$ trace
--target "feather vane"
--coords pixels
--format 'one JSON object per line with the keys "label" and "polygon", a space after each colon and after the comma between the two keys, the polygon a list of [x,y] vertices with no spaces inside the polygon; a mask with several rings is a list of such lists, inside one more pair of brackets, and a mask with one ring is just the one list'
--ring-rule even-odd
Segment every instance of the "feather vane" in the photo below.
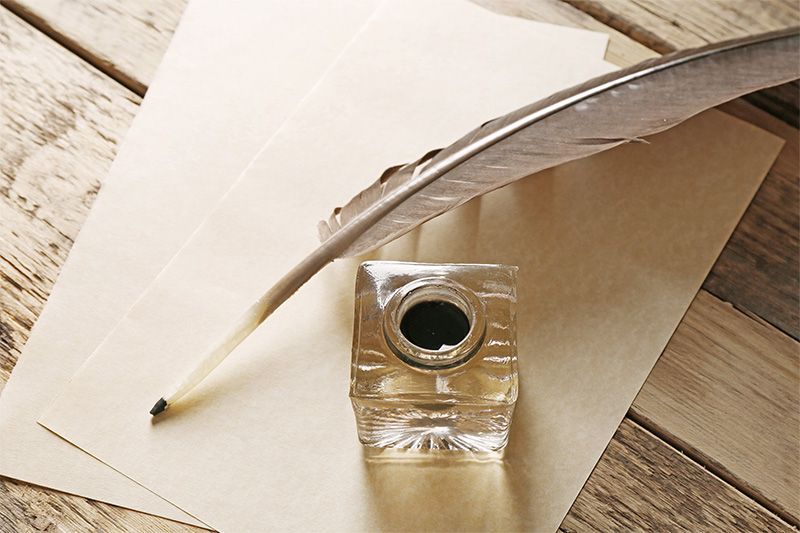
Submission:
{"label": "feather vane", "polygon": [[486,123],[444,149],[431,151],[413,163],[387,169],[380,178],[318,224],[322,244],[281,278],[240,317],[222,339],[208,349],[200,363],[155,404],[150,413],[157,416],[204,379],[250,333],[318,271],[338,257],[359,255],[387,243],[426,221],[483,194],[544,169],[587,156],[666,130],[702,111],[745,94],[800,78],[800,32],[793,28],[669,55],[594,79]]}
{"label": "feather vane", "polygon": [[353,256],[370,251],[398,237],[424,222],[483,194],[541,170],[606,150],[668,129],[700,112],[750,92],[800,78],[800,44],[797,27],[785,30],[739,39],[660,57],[591,80],[484,124],[445,149],[430,152],[414,163],[391,169],[319,225],[321,240],[336,239],[342,230],[369,219],[368,227],[342,249],[340,256]]}

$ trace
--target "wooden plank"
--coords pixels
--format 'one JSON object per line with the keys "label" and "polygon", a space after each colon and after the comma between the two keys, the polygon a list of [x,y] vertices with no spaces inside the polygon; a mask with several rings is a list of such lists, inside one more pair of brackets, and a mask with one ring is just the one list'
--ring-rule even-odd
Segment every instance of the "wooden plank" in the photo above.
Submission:
{"label": "wooden plank", "polygon": [[[701,458],[729,481],[797,523],[798,436],[796,416],[798,377],[764,365],[761,353],[750,350],[742,342],[736,360],[743,380],[759,373],[767,386],[751,397],[732,387],[728,374],[706,372],[698,376],[691,365],[680,366],[687,373],[681,380],[703,386],[695,390],[696,397],[725,398],[728,404],[723,406],[710,402],[704,406],[681,404],[682,411],[650,420],[650,424],[664,437],[681,443],[681,448]],[[706,288],[752,313],[760,315],[797,337],[800,332],[797,299],[800,292],[799,233],[800,194],[798,177],[798,131],[741,101],[725,106],[724,110],[786,139],[786,145],[705,283]],[[737,457],[716,455],[719,450],[718,438],[724,428],[729,441],[739,442]],[[770,431],[748,432],[762,420],[775,420],[774,413],[791,411],[795,417],[780,418]],[[527,2],[507,14],[537,18],[550,14],[531,10]],[[719,415],[710,405],[718,406],[722,413],[738,413],[745,421],[726,419],[724,424],[707,423]],[[677,356],[668,349],[656,369],[680,365]],[[696,351],[692,354],[699,365],[698,372],[715,361],[710,354]],[[676,405],[677,389],[668,386],[661,388],[665,405]],[[581,18],[559,17],[557,23],[581,23]],[[652,376],[645,385],[642,398],[649,398],[650,381],[658,378]],[[764,464],[764,456],[782,457],[782,461]],[[612,42],[622,40],[620,35],[612,34]],[[791,349],[798,350],[789,340],[784,338]],[[727,332],[722,330],[717,332],[721,340]],[[634,416],[645,414],[633,408]],[[775,336],[782,339],[782,334],[773,330]]]}
{"label": "wooden plank", "polygon": [[798,106],[800,90],[800,81],[795,81],[774,88],[754,93],[745,97],[745,99],[757,107],[766,111],[772,115],[779,118],[787,124],[795,128],[800,127],[800,107]]}
{"label": "wooden plank", "polygon": [[7,532],[27,533],[59,531],[73,532],[92,531],[110,533],[138,532],[205,533],[205,530],[101,503],[0,478],[0,531]]}
{"label": "wooden plank", "polygon": [[[77,166],[88,165],[87,172],[70,172],[60,178],[65,183],[64,187],[73,188],[75,197],[65,192],[63,196],[58,195],[59,182],[48,178],[43,173],[47,171],[40,168],[30,186],[26,184],[22,196],[31,195],[30,190],[40,189],[36,208],[31,208],[28,204],[8,203],[14,210],[9,211],[0,203],[4,218],[7,211],[16,213],[8,235],[16,239],[14,244],[0,250],[9,250],[5,253],[0,252],[0,256],[12,258],[0,265],[0,272],[9,277],[10,281],[4,279],[0,294],[5,310],[7,301],[14,303],[16,311],[0,317],[4,320],[8,319],[5,331],[8,335],[4,336],[0,333],[0,339],[10,338],[9,346],[13,345],[13,350],[3,350],[3,363],[9,369],[27,335],[31,325],[52,285],[57,270],[64,259],[68,248],[82,219],[105,170],[97,171],[96,167],[103,164],[107,167],[108,163],[113,156],[113,146],[119,138],[121,130],[116,132],[109,125],[104,134],[114,137],[108,152],[102,143],[85,140],[94,138],[97,133],[92,128],[88,128],[75,135],[77,140],[66,143],[63,150],[59,152],[56,144],[56,151],[46,157],[38,157],[35,145],[40,144],[48,150],[54,149],[50,144],[41,140],[47,136],[37,132],[30,136],[32,140],[25,145],[30,151],[25,160],[44,161],[44,168],[60,168],[66,164],[67,169],[72,164]],[[88,513],[82,507],[74,508],[75,503],[66,504],[62,503],[62,498],[80,500],[49,491],[34,490],[46,496],[32,496],[26,491],[21,492],[17,488],[8,491],[8,500],[0,491],[0,508],[26,508],[31,507],[30,497],[34,501],[40,497],[48,499],[46,505],[58,509],[48,516],[48,525],[68,529],[83,529],[76,526],[79,519],[73,513],[80,515]],[[555,1],[547,0],[543,2],[529,1],[516,8],[526,10],[515,14],[527,14],[533,18],[558,23],[569,24],[603,30],[603,26],[587,15]],[[674,520],[683,512],[682,506],[689,500],[674,500],[670,497],[645,499],[637,496],[637,491],[628,493],[624,505],[637,507],[638,519],[631,522],[633,528],[648,524],[648,516],[662,509]],[[611,50],[617,50],[617,62],[634,62],[653,53],[617,33],[611,32]],[[104,112],[112,116],[123,117],[120,122],[130,119],[130,115],[133,111],[133,105],[121,113],[114,105],[123,107],[127,105],[108,87],[103,86],[102,90],[89,86],[87,92],[103,95],[96,100],[107,99],[112,102]],[[733,496],[726,500],[716,503],[714,515],[735,516],[741,512],[741,496],[735,497],[736,492],[727,489]],[[115,508],[99,504],[89,503],[90,507],[105,507],[121,523],[123,530],[128,523],[130,529],[142,529],[141,525],[130,520],[136,520],[129,515],[140,516]],[[19,233],[29,222],[46,211],[50,212],[45,222],[38,222],[43,232],[51,231],[52,235],[45,238],[37,237],[41,229],[37,229],[25,235]],[[598,485],[606,491],[617,491],[612,481],[623,474],[621,473],[600,477],[595,473],[587,486]],[[604,512],[608,502],[594,503],[581,496],[584,503],[583,514],[578,517]],[[65,60],[63,56],[58,56],[58,69],[47,64],[48,74],[59,77],[64,64],[80,63],[67,55]],[[657,471],[667,475],[678,475],[672,473],[666,459],[658,457],[652,460],[660,465]],[[23,113],[19,120],[25,128],[36,130],[27,126],[28,120],[38,124],[35,118],[31,118]],[[58,80],[51,80],[53,93],[57,95],[64,93],[64,88],[58,85]],[[503,11],[504,5],[513,7],[511,3],[491,0],[493,8]],[[4,180],[0,185],[0,197],[5,196],[5,190],[14,190]],[[6,167],[5,160],[14,161],[11,157],[6,155],[0,145],[0,162]],[[43,108],[40,100],[29,102],[23,111],[36,107]],[[12,68],[8,72],[0,70],[4,80],[12,78],[15,72]],[[6,137],[6,130],[1,130],[4,138],[17,139],[18,135],[15,131],[26,131],[17,129]],[[42,99],[58,111],[58,106],[52,102],[56,97],[47,96]],[[170,527],[171,523],[161,520],[153,519],[160,527]],[[90,164],[86,162],[87,152],[98,160]],[[39,525],[34,515],[28,515],[31,519],[32,528]],[[120,90],[124,99],[137,100],[130,95]],[[93,19],[94,23],[106,23],[102,17]],[[40,121],[45,129],[50,126],[48,120]],[[6,486],[27,487],[6,481]],[[598,468],[611,460],[605,456]],[[676,454],[667,447],[666,457]],[[29,88],[26,82],[19,81],[20,87]],[[614,462],[610,468],[624,470]],[[619,445],[619,433],[612,445]],[[54,194],[54,201],[48,201],[49,194]],[[3,382],[8,378],[6,373],[0,377]],[[28,60],[32,63],[31,57],[37,57],[35,50]],[[22,167],[26,168],[32,163],[23,162]],[[88,119],[82,116],[78,122],[82,123]],[[37,85],[40,78],[34,77],[34,84]],[[593,512],[587,506],[596,505]],[[674,527],[674,522],[663,522]],[[19,170],[13,170],[13,174],[20,174]],[[639,449],[633,455],[642,454]],[[51,243],[56,245],[52,252]],[[25,274],[17,274],[21,269]],[[5,246],[1,239],[0,246]],[[4,47],[7,40],[3,39]],[[7,235],[0,234],[5,239]],[[91,110],[87,115],[92,116]],[[602,522],[595,522],[599,526]]]}
{"label": "wooden plank", "polygon": [[[704,287],[721,298],[752,314],[759,316],[794,337],[800,339],[800,244],[797,239],[800,234],[800,183],[798,179],[798,144],[797,127],[799,92],[795,82],[750,96],[749,100],[782,119],[777,120],[751,107],[737,103],[725,106],[724,110],[786,139],[786,146],[713,269]],[[706,0],[699,2],[677,2],[666,0],[564,0],[620,32],[611,35],[612,42],[630,37],[662,53],[744,35],[781,28],[800,23],[800,2],[776,0]]]}
{"label": "wooden plank", "polygon": [[[88,2],[73,0],[0,0],[0,5],[4,5],[45,33],[138,94],[143,95],[165,50],[187,0],[148,0],[133,2],[122,0],[95,0]],[[473,0],[479,4],[498,12],[561,24],[612,33],[607,58],[617,64],[631,64],[656,54],[647,48],[625,37],[580,11],[563,5],[562,0]]]}
{"label": "wooden plank", "polygon": [[[663,54],[676,50],[787,27],[800,24],[800,2],[793,0],[712,0],[690,1],[660,0],[564,0],[572,5],[594,17],[599,21],[630,37],[649,48]],[[798,81],[791,84],[752,95],[748,100],[797,128],[799,115],[798,104]]]}
{"label": "wooden plank", "polygon": [[[5,383],[35,320],[41,310],[62,265],[115,154],[116,149],[137,108],[140,99],[0,6],[0,140],[0,260],[0,386]],[[0,478],[0,531],[189,531],[189,527],[128,510]]]}
{"label": "wooden plank", "polygon": [[694,47],[713,42],[784,28],[800,23],[800,4],[792,0],[711,0],[689,1],[659,0],[565,0],[570,4],[590,14],[605,24],[631,37],[645,46],[662,54],[679,49]]}
{"label": "wooden plank", "polygon": [[187,0],[128,1],[124,0],[94,0],[90,2],[78,0],[0,0],[0,4],[6,7],[31,24],[108,75],[138,94],[143,95],[170,40]]}
{"label": "wooden plank", "polygon": [[738,492],[630,420],[625,419],[560,528],[561,532],[594,531],[690,531],[696,532],[739,531],[792,531],[790,527]]}
{"label": "wooden plank", "polygon": [[5,382],[66,256],[115,153],[116,146],[126,131],[139,101],[138,97],[112,81],[5,10],[0,7],[0,42],[4,50],[0,57],[0,79],[2,83],[2,121],[0,125],[0,210],[3,222],[0,227],[0,344],[4,353],[0,365],[0,379]]}
{"label": "wooden plank", "polygon": [[747,104],[734,102],[723,107],[725,111],[771,132],[785,139],[786,143],[764,182],[716,263],[704,285],[707,290],[753,315],[757,315],[796,339],[800,338],[800,306],[798,300],[800,293],[800,211],[800,138],[796,129]]}
{"label": "wooden plank", "polygon": [[668,428],[666,439],[704,464],[792,523],[800,522],[800,361],[800,344],[765,322],[748,317],[705,291],[701,291],[696,298],[634,403],[630,414],[647,428],[655,428],[657,434]]}

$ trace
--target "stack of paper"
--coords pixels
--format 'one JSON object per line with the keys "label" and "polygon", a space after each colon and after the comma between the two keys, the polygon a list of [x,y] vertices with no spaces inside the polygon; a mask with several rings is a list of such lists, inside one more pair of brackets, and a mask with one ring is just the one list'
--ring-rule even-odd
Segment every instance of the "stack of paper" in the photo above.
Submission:
{"label": "stack of paper", "polygon": [[[506,461],[496,464],[420,465],[372,463],[363,458],[347,396],[355,261],[339,261],[311,280],[194,393],[154,424],[147,412],[153,401],[264,289],[315,246],[316,221],[394,164],[415,160],[429,149],[446,145],[481,122],[613,68],[602,60],[605,36],[501,16],[460,0],[350,0],[338,3],[249,1],[221,12],[208,0],[193,0],[144,104],[0,403],[0,473],[156,514],[224,530],[555,529],[565,515],[779,150],[779,139],[718,112],[707,113],[643,145],[633,145],[543,173],[469,203],[380,251],[380,258],[449,262],[502,262],[521,265],[519,324],[521,394]],[[35,423],[38,417],[45,426],[89,453],[85,455]],[[88,454],[147,488],[135,484]]]}

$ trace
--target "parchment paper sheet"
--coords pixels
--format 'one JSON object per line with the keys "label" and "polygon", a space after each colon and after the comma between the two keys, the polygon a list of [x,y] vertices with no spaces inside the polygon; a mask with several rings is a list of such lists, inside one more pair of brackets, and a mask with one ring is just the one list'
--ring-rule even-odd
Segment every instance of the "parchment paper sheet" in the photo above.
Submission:
{"label": "parchment paper sheet", "polygon": [[240,0],[226,4],[225,10],[214,0],[193,0],[188,6],[174,38],[99,195],[5,389],[0,400],[0,474],[44,486],[175,519],[198,523],[182,512],[36,424],[42,410],[196,228],[258,150],[308,92],[372,12],[377,0],[314,1]]}
{"label": "parchment paper sheet", "polygon": [[[568,510],[778,152],[780,139],[719,112],[709,112],[644,144],[636,144],[546,172],[468,204],[414,232],[377,255],[385,259],[500,262],[520,265],[519,331],[521,394],[506,460],[493,463],[412,463],[364,456],[347,396],[355,261],[337,261],[306,285],[196,391],[153,424],[147,412],[154,401],[255,297],[316,245],[315,222],[390,165],[415,159],[430,148],[443,145],[480,122],[591,73],[591,64],[573,68],[550,47],[485,36],[480,54],[468,48],[482,24],[461,35],[459,25],[420,15],[421,2],[387,3],[329,75],[83,367],[41,421],[44,425],[216,528],[227,531],[425,529],[554,530]],[[467,55],[486,68],[462,68]],[[608,69],[598,62],[595,73]]]}
{"label": "parchment paper sheet", "polygon": [[[0,399],[0,474],[10,477],[166,517],[197,523],[190,517],[38,425],[36,417],[196,228],[254,155],[313,86],[378,4],[378,0],[345,0],[341,2],[240,0],[226,3],[225,10],[211,0],[192,0],[95,204]],[[467,4],[463,8],[474,14],[466,22],[481,25],[492,20],[483,37],[498,38],[508,32],[540,34],[534,43],[552,50],[559,57],[571,57],[568,63],[593,62],[602,57],[608,38],[602,34],[501,17]]]}

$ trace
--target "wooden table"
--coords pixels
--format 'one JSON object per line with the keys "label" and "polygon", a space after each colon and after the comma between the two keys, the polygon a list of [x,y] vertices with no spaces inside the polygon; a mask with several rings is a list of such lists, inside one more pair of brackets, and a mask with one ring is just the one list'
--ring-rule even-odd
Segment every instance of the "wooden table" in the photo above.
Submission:
{"label": "wooden table", "polygon": [[[798,253],[798,87],[796,82],[748,98],[757,107],[738,101],[724,109],[786,139],[785,147],[561,527],[564,531],[653,529],[782,531],[800,522],[800,393]],[[7,380],[132,119],[184,7],[184,0],[0,0],[0,311],[0,384]],[[607,32],[611,38],[607,59],[625,66],[659,53],[800,23],[800,5],[792,0],[478,0],[497,11],[538,20]],[[79,530],[189,530],[188,526],[6,479],[0,479],[0,531]]]}

